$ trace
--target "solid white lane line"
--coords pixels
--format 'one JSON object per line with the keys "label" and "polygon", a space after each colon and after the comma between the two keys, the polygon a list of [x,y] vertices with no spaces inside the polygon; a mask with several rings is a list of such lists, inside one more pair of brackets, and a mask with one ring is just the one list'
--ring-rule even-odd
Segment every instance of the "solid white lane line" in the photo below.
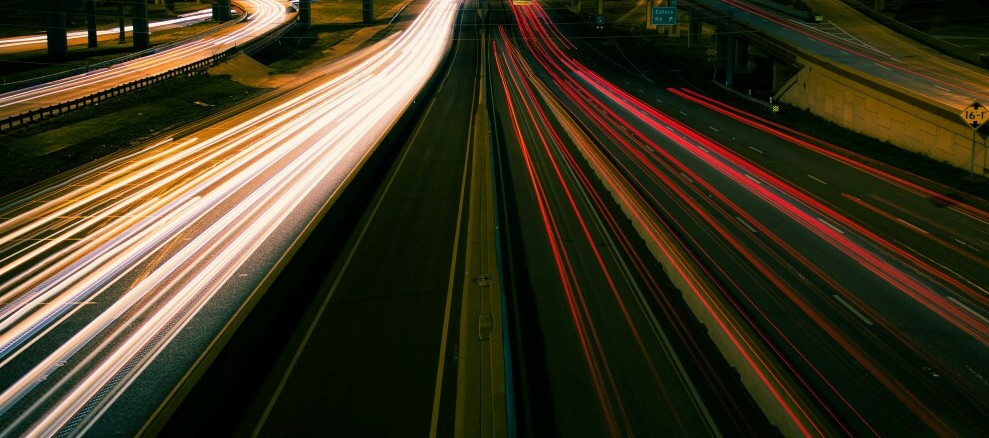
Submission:
{"label": "solid white lane line", "polygon": [[956,238],[954,240],[958,243],[977,252],[982,252],[979,249],[963,241]]}
{"label": "solid white lane line", "polygon": [[743,219],[741,217],[735,216],[736,220],[738,221],[749,230],[753,233],[757,233],[757,230],[747,222]]}
{"label": "solid white lane line", "polygon": [[989,319],[982,315],[978,313],[973,309],[956,299],[950,296],[945,297],[956,305],[965,310],[977,318],[983,321],[989,325]]}
{"label": "solid white lane line", "polygon": [[845,234],[845,232],[829,222],[823,218],[819,217],[818,216],[818,221],[827,226],[833,230],[841,234]]}
{"label": "solid white lane line", "polygon": [[853,314],[861,320],[866,324],[871,326],[875,324],[874,323],[841,297],[838,295],[832,295],[835,300],[836,300],[845,307]]}
{"label": "solid white lane line", "polygon": [[896,218],[896,220],[902,224],[923,234],[930,234],[929,232],[905,220],[900,218]]}

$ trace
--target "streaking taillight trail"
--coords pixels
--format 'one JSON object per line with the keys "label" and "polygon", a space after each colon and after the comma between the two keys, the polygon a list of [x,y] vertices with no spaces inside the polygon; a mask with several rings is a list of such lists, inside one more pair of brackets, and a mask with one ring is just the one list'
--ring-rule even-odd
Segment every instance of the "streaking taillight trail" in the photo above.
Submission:
{"label": "streaking taillight trail", "polygon": [[[708,281],[728,285],[720,299],[733,303],[754,331],[801,384],[803,390],[843,429],[848,421],[830,407],[840,403],[843,417],[853,416],[858,429],[881,433],[856,407],[859,402],[847,398],[842,376],[821,367],[803,353],[810,352],[783,329],[757,304],[770,289],[778,292],[778,303],[789,303],[804,319],[807,327],[819,330],[932,431],[950,433],[954,426],[938,415],[941,405],[919,395],[924,385],[904,385],[891,371],[910,368],[917,359],[946,369],[952,366],[921,341],[898,331],[899,324],[885,309],[858,295],[863,284],[875,284],[907,298],[984,347],[989,346],[989,321],[950,297],[957,293],[982,306],[988,303],[983,289],[932,264],[871,230],[824,202],[610,83],[565,52],[574,46],[561,35],[543,9],[535,4],[513,8],[522,40],[555,94],[572,106],[599,136],[602,151],[635,192],[615,191],[649,204],[649,214],[668,224],[702,265],[710,266]],[[822,148],[797,132],[745,115],[689,90],[668,90],[793,143],[838,160],[909,190],[938,199],[943,195]],[[681,225],[661,199],[669,197],[689,216],[703,224],[764,280],[768,290],[750,290],[736,284],[727,261],[712,258],[695,237],[683,234],[688,224]],[[856,312],[865,325],[880,327],[895,343],[863,342],[854,330],[838,322],[814,301],[825,298],[835,310]],[[787,389],[764,380],[803,435],[819,435],[828,428],[801,417],[799,405],[786,399]],[[951,203],[953,209],[984,222],[986,213],[965,204]],[[855,273],[830,271],[828,256],[849,261]],[[975,400],[985,397],[961,379],[953,381],[954,388]],[[781,224],[801,230],[800,243],[777,228]],[[745,201],[722,190],[727,182],[745,193]],[[642,209],[625,208],[634,221],[642,222]],[[813,242],[812,247],[826,249],[827,256],[806,249],[806,242]],[[862,284],[848,283],[847,278],[857,278]],[[805,381],[804,373],[821,383]],[[776,343],[791,353],[777,350]]]}

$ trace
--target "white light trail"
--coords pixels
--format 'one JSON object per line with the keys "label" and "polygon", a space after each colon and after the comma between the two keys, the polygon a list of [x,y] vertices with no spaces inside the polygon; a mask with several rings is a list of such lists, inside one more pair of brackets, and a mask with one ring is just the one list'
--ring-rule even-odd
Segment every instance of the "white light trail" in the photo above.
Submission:
{"label": "white light trail", "polygon": [[252,40],[274,29],[293,16],[286,14],[282,3],[274,0],[246,0],[238,3],[246,8],[251,19],[242,25],[237,26],[228,31],[215,34],[124,63],[24,89],[0,94],[0,118],[15,115],[25,111],[75,99],[118,85],[165,72],[201,60]]}
{"label": "white light trail", "polygon": [[[316,195],[322,204],[333,199],[431,77],[451,45],[452,27],[459,0],[433,0],[407,29],[349,71],[275,105],[254,108],[229,125],[197,133],[195,138],[166,142],[144,153],[119,158],[34,197],[14,200],[0,211],[0,370],[47,344],[45,355],[0,394],[0,435],[15,433],[38,435],[86,431],[106,403],[115,399],[145,366],[196,314],[207,301],[223,293],[252,256],[295,238],[275,235],[281,229],[301,229],[320,208],[309,204]],[[115,296],[97,316],[83,316],[77,303],[97,301],[104,296]],[[61,327],[71,325],[77,328],[68,334]]]}
{"label": "white light trail", "polygon": [[[173,19],[150,22],[148,27],[151,29],[162,27],[180,25],[189,25],[205,21],[211,18],[212,14],[211,10],[206,10],[198,11],[182,14]],[[0,39],[0,48],[5,48],[36,44],[43,44],[47,42],[47,35],[35,35],[6,38]],[[88,35],[88,31],[73,31],[67,33],[67,39],[75,39],[86,38]],[[119,33],[119,27],[95,31],[98,36],[107,35],[114,35]],[[123,31],[130,32],[133,30],[133,26],[125,26]]]}

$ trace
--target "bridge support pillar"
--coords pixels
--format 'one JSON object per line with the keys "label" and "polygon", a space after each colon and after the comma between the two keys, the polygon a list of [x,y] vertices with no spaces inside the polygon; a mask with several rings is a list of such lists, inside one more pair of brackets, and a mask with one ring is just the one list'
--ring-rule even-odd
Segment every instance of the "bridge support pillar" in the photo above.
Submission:
{"label": "bridge support pillar", "polygon": [[311,4],[311,0],[299,0],[299,7],[298,22],[303,31],[307,32],[311,29],[312,23]]}
{"label": "bridge support pillar", "polygon": [[148,16],[147,2],[143,0],[131,1],[131,6],[133,45],[135,49],[146,49],[150,47],[150,34]]}
{"label": "bridge support pillar", "polygon": [[64,6],[61,2],[49,2],[48,7],[43,11],[47,37],[48,56],[53,59],[66,59],[68,55],[68,50],[66,26],[67,26],[66,17]]}
{"label": "bridge support pillar", "polygon": [[734,81],[734,74],[736,59],[736,47],[734,31],[734,9],[727,11],[727,20],[726,24],[719,26],[717,40],[717,50],[720,60],[724,60],[725,70],[725,85],[732,88]]}
{"label": "bridge support pillar", "polygon": [[703,21],[695,16],[695,14],[690,14],[688,34],[688,48],[695,44],[699,43],[703,25]]}
{"label": "bridge support pillar", "polygon": [[93,48],[98,46],[95,7],[95,0],[86,0],[86,10],[87,32],[88,47]]}
{"label": "bridge support pillar", "polygon": [[231,0],[217,0],[214,6],[213,11],[213,17],[214,21],[219,22],[223,22],[228,21],[232,18],[231,15]]}
{"label": "bridge support pillar", "polygon": [[792,76],[791,70],[778,62],[773,62],[772,75],[772,93],[774,94],[781,90],[782,88]]}
{"label": "bridge support pillar", "polygon": [[735,41],[735,51],[734,49],[735,56],[733,60],[734,64],[734,71],[737,72],[747,73],[751,69],[750,62],[750,44],[744,40],[736,38]]}
{"label": "bridge support pillar", "polygon": [[373,0],[362,0],[362,16],[364,24],[370,24],[374,23]]}

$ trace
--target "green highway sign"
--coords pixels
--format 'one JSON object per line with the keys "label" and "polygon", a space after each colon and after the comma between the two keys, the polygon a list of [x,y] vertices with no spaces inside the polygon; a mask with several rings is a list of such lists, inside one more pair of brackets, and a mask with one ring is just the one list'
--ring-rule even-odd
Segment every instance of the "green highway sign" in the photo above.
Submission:
{"label": "green highway sign", "polygon": [[651,8],[651,24],[655,25],[670,26],[677,24],[677,13],[676,0],[668,0],[666,6],[655,6]]}
{"label": "green highway sign", "polygon": [[674,7],[653,7],[651,11],[651,23],[654,25],[661,25],[668,26],[677,24],[677,9]]}

